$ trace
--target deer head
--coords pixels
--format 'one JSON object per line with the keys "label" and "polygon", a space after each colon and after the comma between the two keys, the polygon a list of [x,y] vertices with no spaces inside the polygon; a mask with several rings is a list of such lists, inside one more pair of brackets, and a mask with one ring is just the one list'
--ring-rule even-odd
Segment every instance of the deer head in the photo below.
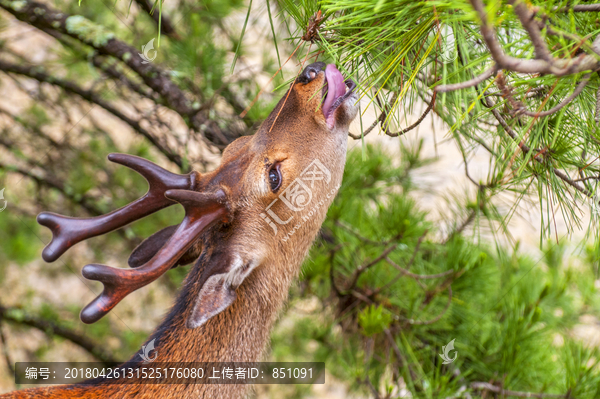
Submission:
{"label": "deer head", "polygon": [[[38,215],[38,222],[52,230],[53,238],[43,252],[44,261],[53,262],[72,246],[83,240],[112,231],[178,202],[185,209],[185,217],[179,225],[168,227],[151,236],[136,248],[129,259],[130,269],[120,269],[98,264],[87,264],[81,272],[85,278],[102,282],[104,291],[81,311],[82,322],[92,323],[104,316],[128,294],[154,281],[172,267],[189,263],[203,253],[210,260],[203,263],[196,285],[198,294],[188,310],[186,325],[189,329],[199,327],[229,307],[236,300],[236,291],[257,268],[270,267],[262,275],[269,279],[291,279],[286,274],[298,269],[316,235],[341,182],[345,160],[348,126],[357,114],[355,82],[344,79],[334,65],[317,62],[306,67],[255,135],[242,137],[230,144],[224,152],[220,166],[212,172],[204,174],[194,172],[184,175],[176,175],[144,159],[124,154],[109,154],[108,160],[131,168],[146,178],[150,189],[143,197],[124,207],[106,215],[87,219],[67,217],[45,212]],[[294,264],[293,268],[282,268],[281,264]],[[269,281],[262,281],[263,286],[268,290]]]}

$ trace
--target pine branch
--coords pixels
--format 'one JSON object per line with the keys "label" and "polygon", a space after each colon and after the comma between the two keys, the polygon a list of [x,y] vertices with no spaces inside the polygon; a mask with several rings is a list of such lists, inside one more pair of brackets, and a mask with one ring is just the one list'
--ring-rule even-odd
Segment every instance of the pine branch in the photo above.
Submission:
{"label": "pine branch", "polygon": [[[490,110],[494,116],[503,127],[505,132],[514,140],[525,155],[532,150],[522,141],[518,141],[518,135],[506,121],[503,117],[497,110],[488,98],[485,95],[482,100],[484,103]],[[551,168],[552,172],[560,179],[569,185],[585,195],[589,198],[593,198],[593,193],[576,182],[563,172],[555,168]],[[539,163],[546,164],[546,161],[542,158],[536,156],[532,158]]]}
{"label": "pine branch", "polygon": [[109,65],[101,59],[98,55],[94,55],[91,60],[93,65],[104,72],[110,77],[116,81],[123,83],[126,87],[142,96],[151,100],[156,103],[160,103],[160,99],[154,91],[146,89],[146,88],[134,82],[130,79],[123,73],[117,69],[116,65]]}
{"label": "pine branch", "polygon": [[[439,85],[434,89],[438,92],[448,92],[475,86],[493,76],[498,70],[503,69],[521,73],[540,74],[552,74],[558,77],[588,71],[595,71],[600,69],[600,62],[595,55],[581,55],[574,59],[557,59],[552,56],[547,45],[541,35],[540,29],[547,29],[550,34],[567,37],[580,43],[584,40],[571,35],[556,32],[541,21],[535,21],[535,13],[530,11],[525,3],[518,0],[510,0],[509,3],[513,5],[516,14],[535,48],[535,59],[522,59],[509,56],[503,50],[493,29],[489,24],[482,0],[470,0],[473,7],[478,14],[480,21],[480,29],[485,42],[495,63],[493,66],[478,76],[468,81],[453,84]],[[556,112],[568,104],[583,91],[589,80],[589,76],[586,76],[571,96],[558,106],[549,111],[540,112],[538,116],[546,116]],[[600,44],[596,42],[600,36],[594,42],[593,47],[596,52],[600,54],[597,48]],[[526,115],[535,116],[536,114],[525,110]]]}
{"label": "pine branch", "polygon": [[75,39],[97,50],[98,54],[114,57],[122,62],[138,75],[146,85],[159,94],[164,101],[166,106],[172,109],[180,115],[190,127],[205,132],[208,139],[216,144],[226,144],[237,137],[226,137],[227,143],[221,143],[223,135],[218,126],[207,118],[205,114],[199,110],[187,96],[170,78],[168,73],[152,63],[146,63],[137,55],[139,51],[135,48],[114,38],[114,35],[103,28],[78,15],[72,16],[49,7],[44,4],[31,0],[6,0],[0,3],[0,7],[12,14],[18,19],[44,31],[55,31]]}
{"label": "pine branch", "polygon": [[342,228],[352,234],[358,238],[362,241],[369,244],[376,245],[385,245],[388,243],[384,242],[379,242],[371,240],[367,238],[362,235],[351,226],[350,226],[339,220],[337,220],[333,223],[338,226]]}
{"label": "pine branch", "polygon": [[583,54],[573,59],[558,59],[551,56],[545,43],[541,37],[537,23],[534,18],[535,16],[524,3],[514,0],[509,1],[514,5],[515,12],[519,18],[523,27],[527,31],[536,51],[536,57],[532,59],[525,59],[517,58],[507,55],[500,44],[493,28],[488,21],[486,11],[482,0],[470,0],[471,4],[479,16],[482,36],[490,52],[492,58],[499,68],[521,73],[538,74],[552,74],[559,77],[587,71],[595,71],[600,69],[600,62],[596,56]]}
{"label": "pine branch", "polygon": [[491,77],[498,72],[498,67],[499,66],[495,65],[484,72],[470,80],[463,82],[453,84],[439,85],[434,88],[435,92],[449,92],[463,89],[475,86],[483,82]]}
{"label": "pine branch", "polygon": [[[9,322],[38,329],[50,337],[57,336],[64,338],[84,349],[95,357],[95,358],[108,365],[119,363],[115,358],[104,350],[98,343],[94,342],[87,337],[80,334],[68,328],[59,325],[53,322],[37,317],[30,315],[22,314],[22,310],[15,308],[0,306],[0,318]],[[14,315],[18,312],[19,316]]]}
{"label": "pine branch", "polygon": [[[396,281],[399,277],[403,276],[407,276],[417,280],[426,279],[433,279],[447,276],[453,274],[455,270],[449,270],[445,272],[434,274],[426,275],[413,273],[406,269],[400,266],[389,258],[387,255],[385,258],[386,261],[400,272],[400,274],[390,282],[390,284]],[[409,267],[413,263],[414,259],[414,253],[413,257],[409,263]],[[418,246],[420,245],[420,240],[415,249],[415,254],[418,250]]]}
{"label": "pine branch", "polygon": [[[58,149],[64,149],[65,145],[57,141],[42,131],[39,127],[26,123],[21,117],[10,112],[6,109],[0,106],[0,114],[3,114],[12,120],[17,123],[25,129],[35,135],[41,138],[49,144]],[[6,149],[13,150],[12,146],[7,142],[3,140],[0,140],[0,144],[8,148]]]}
{"label": "pine branch", "polygon": [[456,236],[461,234],[471,222],[475,219],[476,213],[476,212],[473,208],[469,213],[467,217],[456,229],[451,232],[445,240],[443,240],[443,243],[446,244],[453,238]]}
{"label": "pine branch", "polygon": [[147,85],[158,93],[165,99],[168,106],[182,115],[192,116],[196,113],[191,106],[191,102],[176,84],[172,82],[166,73],[152,63],[142,64],[143,60],[137,55],[139,50],[114,38],[114,35],[80,16],[71,16],[65,13],[51,8],[42,3],[29,0],[18,1],[14,0],[7,0],[0,3],[0,6],[20,20],[40,29],[53,30],[76,39],[97,50],[99,54],[111,56],[120,60],[140,76]]}
{"label": "pine branch", "polygon": [[407,319],[407,322],[413,325],[430,325],[435,323],[441,319],[447,312],[451,304],[453,296],[453,292],[450,284],[447,286],[448,294],[448,299],[446,304],[442,312],[432,319],[426,320],[424,321],[412,319]]}
{"label": "pine branch", "polygon": [[[434,107],[437,93],[435,90],[432,95],[428,105],[426,109],[417,120],[412,125],[397,132],[391,132],[385,122],[388,116],[387,112],[382,112],[375,122],[362,134],[356,135],[349,133],[348,134],[350,137],[356,140],[360,139],[370,133],[379,122],[382,129],[386,135],[392,137],[396,137],[401,136],[419,126],[425,118]],[[392,103],[396,101],[394,100]]]}
{"label": "pine branch", "polygon": [[402,237],[398,236],[393,239],[389,241],[392,242],[383,250],[381,254],[374,259],[370,259],[365,261],[362,265],[358,266],[351,277],[349,286],[351,291],[355,286],[361,274],[378,263],[386,258],[392,251],[396,249],[398,244],[394,242]]}
{"label": "pine branch", "polygon": [[67,191],[61,182],[49,176],[42,177],[35,174],[30,171],[23,169],[13,165],[8,165],[4,163],[0,162],[0,170],[4,170],[8,172],[14,172],[31,179],[40,185],[49,188],[57,190],[64,196],[74,203],[82,207],[90,214],[94,216],[102,215],[104,212],[93,204],[87,196],[83,195],[78,198]]}
{"label": "pine branch", "polygon": [[72,94],[75,94],[88,101],[101,107],[127,124],[140,134],[150,141],[154,146],[170,160],[182,168],[184,163],[178,154],[154,137],[154,135],[140,125],[139,121],[133,119],[127,116],[118,109],[106,101],[99,95],[91,90],[84,89],[70,81],[57,78],[41,71],[39,67],[30,65],[30,67],[14,64],[0,59],[0,70],[8,73],[12,73],[25,76],[33,79],[59,87]]}
{"label": "pine branch", "polygon": [[522,114],[536,118],[543,117],[556,113],[569,104],[583,91],[589,82],[592,73],[587,73],[576,87],[572,94],[567,97],[558,104],[549,110],[545,111],[529,111],[522,102],[515,100],[512,94],[512,90],[504,85],[503,84],[504,79],[497,79],[498,87],[502,90],[504,98],[508,98],[515,109],[517,115]]}
{"label": "pine branch", "polygon": [[[124,73],[117,68],[117,62],[109,63],[113,60],[109,57],[101,56],[96,53],[94,53],[91,57],[87,56],[84,58],[86,62],[90,58],[93,65],[111,78],[125,85],[126,87],[144,97],[149,99],[158,104],[165,104],[157,93],[150,89],[134,82]],[[66,48],[76,47],[80,52],[85,53],[85,46],[78,41],[70,37],[64,35],[54,30],[46,29],[41,29],[47,34],[59,41]]]}

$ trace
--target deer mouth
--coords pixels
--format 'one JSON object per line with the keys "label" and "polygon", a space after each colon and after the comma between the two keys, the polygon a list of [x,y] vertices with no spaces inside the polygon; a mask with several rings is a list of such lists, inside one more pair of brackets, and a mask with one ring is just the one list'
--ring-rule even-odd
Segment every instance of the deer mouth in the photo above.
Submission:
{"label": "deer mouth", "polygon": [[333,128],[335,124],[335,110],[349,97],[350,97],[357,85],[353,80],[349,79],[344,80],[344,78],[334,64],[327,64],[325,71],[325,85],[322,91],[323,102],[322,109],[327,124],[329,128]]}

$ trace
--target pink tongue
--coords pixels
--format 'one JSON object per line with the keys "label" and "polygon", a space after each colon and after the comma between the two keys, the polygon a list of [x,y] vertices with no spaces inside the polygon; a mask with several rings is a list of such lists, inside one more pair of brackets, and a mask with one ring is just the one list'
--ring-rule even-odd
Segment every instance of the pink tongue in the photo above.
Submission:
{"label": "pink tongue", "polygon": [[327,94],[324,102],[322,108],[324,116],[327,118],[330,110],[332,106],[336,99],[344,95],[346,91],[346,87],[343,76],[337,69],[334,64],[328,64],[325,70],[325,75],[328,87],[327,90]]}

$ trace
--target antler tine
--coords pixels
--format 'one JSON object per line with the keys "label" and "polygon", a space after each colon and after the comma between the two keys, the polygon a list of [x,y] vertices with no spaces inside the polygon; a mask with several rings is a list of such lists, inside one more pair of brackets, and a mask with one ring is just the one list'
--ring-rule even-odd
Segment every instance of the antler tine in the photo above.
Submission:
{"label": "antler tine", "polygon": [[108,214],[91,218],[72,218],[48,212],[40,213],[37,218],[38,223],[49,228],[52,232],[53,238],[43,251],[42,256],[46,262],[52,262],[59,258],[65,251],[77,243],[86,239],[107,233],[173,204],[174,202],[165,197],[165,192],[170,189],[181,189],[194,190],[199,176],[198,171],[183,175],[174,174],[149,161],[142,158],[125,154],[112,153],[107,157],[111,162],[118,163],[136,171],[148,181],[149,189],[145,195],[137,200],[123,207]]}
{"label": "antler tine", "polygon": [[228,222],[230,212],[226,204],[226,194],[220,189],[213,193],[202,193],[184,190],[169,190],[165,193],[166,197],[183,205],[186,214],[182,222],[171,237],[156,254],[153,258],[143,265],[135,269],[118,269],[99,264],[89,264],[83,268],[82,273],[85,278],[102,282],[104,286],[104,291],[82,310],[80,317],[83,322],[89,324],[95,322],[105,315],[125,297],[132,292],[154,281],[172,267],[177,261],[193,244],[204,230],[219,220]]}

